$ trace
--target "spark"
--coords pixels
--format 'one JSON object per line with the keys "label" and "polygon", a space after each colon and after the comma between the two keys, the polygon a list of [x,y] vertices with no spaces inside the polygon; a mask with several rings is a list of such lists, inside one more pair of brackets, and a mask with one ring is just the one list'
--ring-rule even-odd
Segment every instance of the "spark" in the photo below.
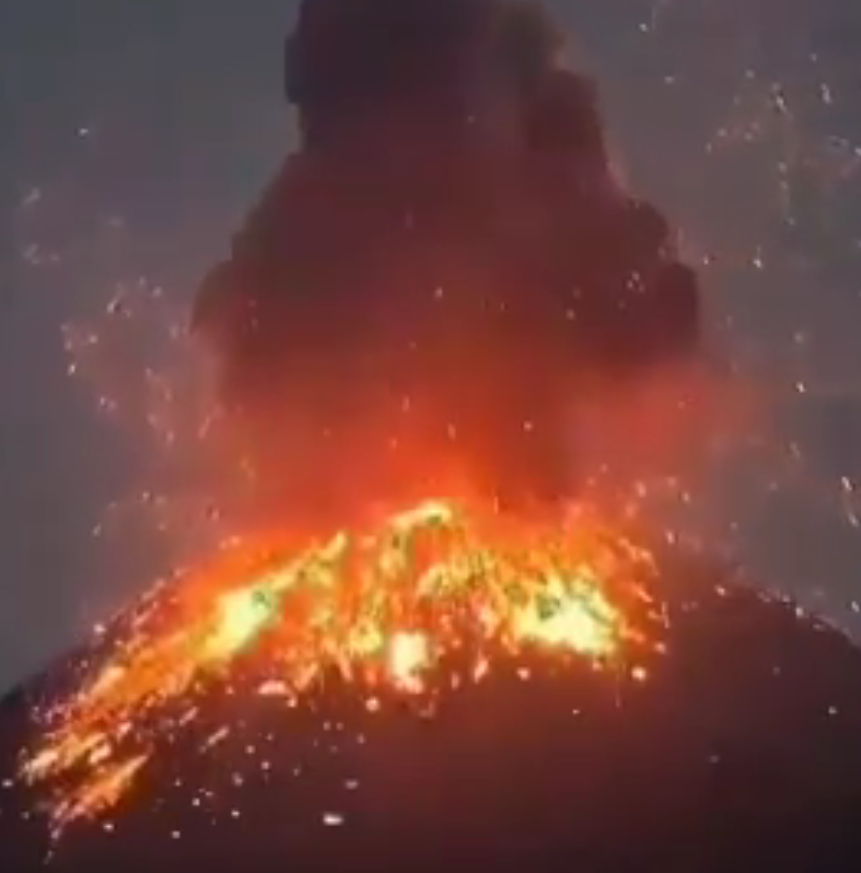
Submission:
{"label": "spark", "polygon": [[389,669],[393,680],[399,687],[411,692],[420,692],[423,687],[419,673],[430,665],[430,656],[427,638],[422,633],[398,633],[392,638],[389,656]]}
{"label": "spark", "polygon": [[127,791],[138,773],[147,761],[147,755],[138,755],[126,761],[116,763],[94,771],[89,779],[63,798],[52,811],[53,832],[57,837],[67,823],[80,818],[95,818],[108,809],[112,808]]}

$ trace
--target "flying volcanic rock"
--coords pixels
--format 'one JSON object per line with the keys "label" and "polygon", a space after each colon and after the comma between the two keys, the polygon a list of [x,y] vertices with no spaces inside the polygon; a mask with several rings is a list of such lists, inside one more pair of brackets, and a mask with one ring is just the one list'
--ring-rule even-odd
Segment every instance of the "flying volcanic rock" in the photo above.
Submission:
{"label": "flying volcanic rock", "polygon": [[60,669],[4,701],[0,718],[0,768],[11,777],[0,794],[0,842],[4,871],[23,873],[47,869],[61,873],[283,871],[415,870],[552,871],[588,870],[600,873],[659,870],[699,873],[811,873],[859,870],[861,849],[861,656],[842,636],[799,615],[792,608],[684,571],[666,609],[671,619],[665,655],[649,666],[649,675],[595,669],[585,661],[554,665],[539,654],[495,661],[486,679],[451,690],[434,714],[390,699],[373,708],[338,682],[331,682],[297,706],[279,698],[274,687],[264,695],[244,692],[240,681],[197,699],[196,713],[181,736],[165,736],[153,763],[124,798],[102,816],[73,823],[52,846],[33,794],[16,778],[16,753],[37,729],[27,722],[28,702],[62,679]]}
{"label": "flying volcanic rock", "polygon": [[570,406],[595,393],[616,394],[626,385],[692,356],[699,342],[699,299],[695,275],[677,260],[668,222],[651,204],[625,193],[610,166],[594,83],[563,65],[564,43],[538,3],[510,0],[306,0],[286,52],[286,93],[298,112],[300,142],[235,239],[231,256],[208,276],[197,300],[196,325],[212,341],[221,361],[226,399],[252,422],[252,460],[306,505],[349,479],[362,498],[397,495],[453,458],[483,491],[547,495],[570,487],[566,419]]}

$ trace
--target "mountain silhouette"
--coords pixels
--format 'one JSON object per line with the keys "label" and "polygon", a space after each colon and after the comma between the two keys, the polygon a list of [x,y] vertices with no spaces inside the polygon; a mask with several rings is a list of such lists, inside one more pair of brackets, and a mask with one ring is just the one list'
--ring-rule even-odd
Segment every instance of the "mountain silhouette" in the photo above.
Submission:
{"label": "mountain silhouette", "polygon": [[[2,784],[0,830],[3,870],[24,873],[46,868],[71,873],[230,871],[464,870],[501,871],[750,871],[754,873],[861,870],[861,654],[843,635],[782,602],[703,571],[679,568],[668,604],[667,652],[650,663],[645,681],[583,663],[550,663],[537,655],[494,662],[488,679],[447,692],[435,713],[391,700],[372,712],[348,686],[332,681],[295,708],[242,692],[241,678],[210,691],[185,735],[166,739],[151,766],[117,807],[99,821],[74,823],[52,847],[36,793],[11,778]],[[0,760],[3,774],[13,773],[20,750],[33,737],[28,705],[65,681],[68,665],[62,664],[5,698],[0,717]],[[221,744],[203,752],[203,740],[223,724],[231,728]]]}

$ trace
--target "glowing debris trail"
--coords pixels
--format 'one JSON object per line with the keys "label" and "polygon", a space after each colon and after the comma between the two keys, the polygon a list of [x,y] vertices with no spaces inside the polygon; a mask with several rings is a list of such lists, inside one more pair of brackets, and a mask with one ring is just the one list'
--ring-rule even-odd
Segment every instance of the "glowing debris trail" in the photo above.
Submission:
{"label": "glowing debris trail", "polygon": [[600,663],[620,659],[627,646],[649,644],[644,625],[657,621],[658,610],[645,587],[655,571],[649,554],[585,516],[555,528],[491,522],[442,502],[427,502],[386,522],[371,533],[342,533],[299,554],[273,542],[236,545],[221,552],[209,566],[162,593],[161,601],[130,623],[130,631],[75,694],[42,712],[46,733],[21,764],[23,778],[53,788],[52,820],[56,834],[74,819],[97,817],[119,801],[157,750],[159,738],[181,730],[196,718],[201,694],[215,683],[237,680],[231,668],[242,658],[244,678],[259,667],[265,680],[254,684],[257,695],[297,697],[333,672],[366,692],[377,709],[381,690],[410,695],[433,695],[451,685],[439,680],[455,660],[468,659],[467,674],[477,683],[492,670],[493,655],[538,648],[557,656],[578,655]]}

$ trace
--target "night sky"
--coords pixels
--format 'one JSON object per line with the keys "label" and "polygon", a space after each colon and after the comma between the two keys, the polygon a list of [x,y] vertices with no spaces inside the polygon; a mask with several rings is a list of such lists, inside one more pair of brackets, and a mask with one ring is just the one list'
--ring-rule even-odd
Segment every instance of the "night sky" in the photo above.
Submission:
{"label": "night sky", "polygon": [[[163,288],[162,306],[180,320],[202,271],[226,251],[230,233],[291,145],[291,118],[281,96],[281,50],[296,0],[152,0],[0,1],[0,587],[0,689],[35,669],[135,592],[165,563],[167,550],[140,522],[105,525],[107,507],[145,487],[148,449],[133,427],[97,404],[98,392],[84,379],[69,378],[63,328],[98,322],[121,288]],[[861,243],[861,8],[845,0],[558,0],[552,4],[572,38],[571,59],[599,78],[615,149],[631,186],[652,196],[682,228],[684,251],[703,270],[713,342],[744,376],[765,386],[773,428],[767,446],[736,458],[690,515],[720,542],[729,541],[764,584],[793,594],[852,630],[861,545],[853,491],[861,468]],[[143,330],[133,352],[157,364],[163,348]]]}

